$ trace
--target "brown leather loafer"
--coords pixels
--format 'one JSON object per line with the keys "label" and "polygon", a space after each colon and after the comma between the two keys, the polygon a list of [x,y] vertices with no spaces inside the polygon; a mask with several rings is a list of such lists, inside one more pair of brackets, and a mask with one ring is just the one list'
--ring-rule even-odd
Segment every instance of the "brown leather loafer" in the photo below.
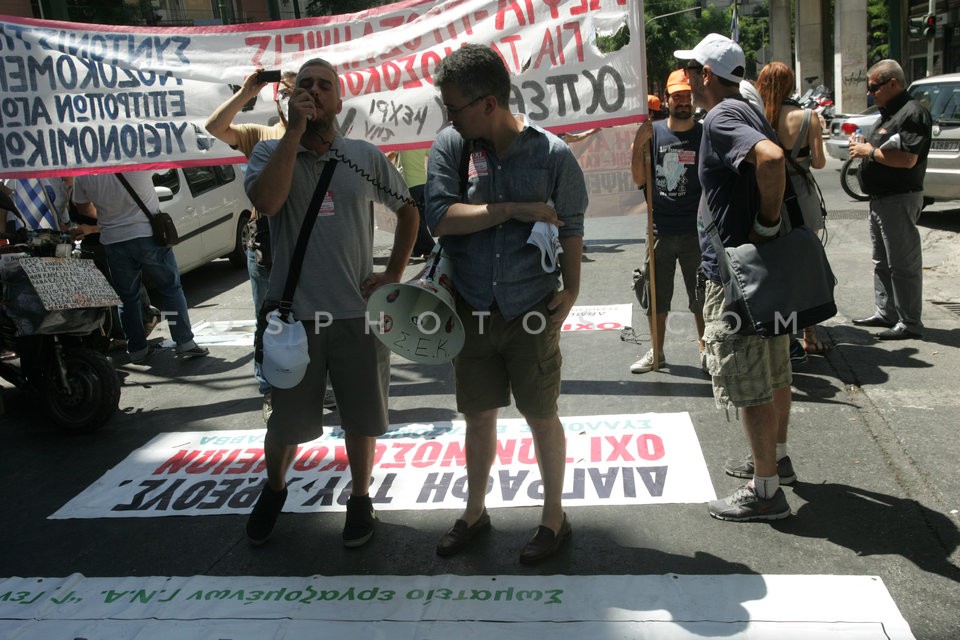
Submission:
{"label": "brown leather loafer", "polygon": [[472,525],[467,525],[466,521],[457,518],[452,528],[443,535],[437,545],[436,550],[437,555],[444,557],[452,556],[464,548],[480,533],[490,528],[491,520],[485,508],[478,521]]}
{"label": "brown leather loafer", "polygon": [[565,514],[559,531],[556,535],[550,528],[540,525],[534,535],[523,548],[520,555],[520,563],[529,565],[538,563],[553,554],[571,537],[572,529]]}

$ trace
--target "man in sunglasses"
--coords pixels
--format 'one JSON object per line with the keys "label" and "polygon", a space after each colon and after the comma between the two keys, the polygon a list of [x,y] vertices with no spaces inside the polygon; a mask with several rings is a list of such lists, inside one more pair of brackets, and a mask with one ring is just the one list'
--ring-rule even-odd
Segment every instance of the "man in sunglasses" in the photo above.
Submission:
{"label": "man in sunglasses", "polygon": [[706,279],[703,310],[706,359],[718,408],[739,408],[752,452],[753,479],[728,497],[709,503],[708,512],[717,519],[735,521],[760,521],[784,519],[792,514],[781,486],[776,442],[784,442],[791,405],[791,372],[788,334],[766,339],[753,335],[738,335],[729,328],[730,314],[724,313],[724,296],[716,250],[706,232],[705,212],[714,221],[724,248],[772,240],[778,233],[786,179],[784,154],[768,121],[739,93],[745,70],[745,56],[738,44],[719,34],[709,34],[692,50],[675,51],[674,56],[686,62],[694,104],[706,109],[699,172],[703,195],[698,226],[703,254],[702,268]]}
{"label": "man in sunglasses", "polygon": [[868,89],[880,111],[881,119],[867,141],[851,139],[849,146],[850,155],[861,159],[858,177],[865,193],[870,196],[870,231],[873,250],[875,301],[874,315],[853,321],[854,325],[882,328],[875,336],[882,340],[920,339],[922,335],[922,267],[921,238],[916,224],[923,206],[923,183],[931,140],[932,124],[931,115],[923,105],[907,93],[904,73],[899,63],[888,59],[874,64],[868,71]]}

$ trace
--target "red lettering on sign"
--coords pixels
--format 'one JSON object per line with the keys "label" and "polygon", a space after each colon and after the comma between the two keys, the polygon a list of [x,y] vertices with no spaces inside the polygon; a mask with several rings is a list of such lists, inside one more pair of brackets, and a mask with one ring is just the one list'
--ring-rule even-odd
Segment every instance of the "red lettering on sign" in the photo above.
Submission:
{"label": "red lettering on sign", "polygon": [[664,445],[661,437],[655,434],[648,433],[637,436],[637,452],[639,457],[645,460],[657,460],[663,458],[665,454]]}

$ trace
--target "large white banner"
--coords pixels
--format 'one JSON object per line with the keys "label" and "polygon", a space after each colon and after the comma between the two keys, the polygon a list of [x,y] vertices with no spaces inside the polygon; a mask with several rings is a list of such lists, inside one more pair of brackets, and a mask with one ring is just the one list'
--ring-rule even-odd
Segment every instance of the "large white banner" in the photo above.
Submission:
{"label": "large white banner", "polygon": [[92,640],[207,640],[218,638],[241,640],[324,638],[440,639],[485,640],[491,638],[581,640],[585,638],[643,638],[649,640],[693,640],[712,637],[733,640],[913,640],[913,634],[880,578],[872,576],[696,575],[514,576],[439,576],[175,577],[86,577],[76,574],[57,578],[11,578],[0,581],[0,637],[33,640],[57,638],[86,638]]}
{"label": "large white banner", "polygon": [[[344,104],[337,126],[345,136],[366,139],[386,150],[428,146],[444,123],[442,106],[431,76],[445,55],[466,42],[489,44],[499,52],[513,76],[511,107],[539,125],[561,132],[634,123],[646,113],[646,84],[639,0],[449,0],[441,1],[407,0],[361,13],[281,22],[199,27],[137,27],[78,24],[2,16],[0,26],[0,177],[34,177],[76,174],[119,167],[142,169],[241,161],[236,151],[206,135],[204,121],[256,67],[296,70],[307,58],[323,57],[338,67]],[[237,121],[266,122],[277,114],[269,85]],[[597,48],[597,35],[611,35],[624,26],[630,27],[630,44],[607,54]]]}
{"label": "large white banner", "polygon": [[[263,449],[264,430],[183,432],[161,434],[139,449],[52,515],[51,519],[149,517],[192,515],[247,514],[252,509],[266,476]],[[706,502],[717,498],[689,414],[685,413],[561,417],[567,437],[567,464],[563,499],[566,506],[578,506]],[[468,489],[463,442],[465,423],[458,421],[397,425],[377,440],[370,496],[378,510],[462,509]],[[288,489],[285,511],[300,513],[342,511],[349,496],[350,476],[342,431],[333,429],[320,438],[300,446],[287,477]],[[498,446],[486,502],[488,507],[535,506],[542,504],[542,486],[530,431],[523,419],[503,419],[498,422]]]}

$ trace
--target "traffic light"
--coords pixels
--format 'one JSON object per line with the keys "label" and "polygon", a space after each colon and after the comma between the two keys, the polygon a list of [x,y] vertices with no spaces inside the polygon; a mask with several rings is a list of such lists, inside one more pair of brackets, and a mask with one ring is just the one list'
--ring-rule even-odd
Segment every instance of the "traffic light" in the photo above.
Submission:
{"label": "traffic light", "polygon": [[921,38],[925,24],[925,17],[911,17],[909,20],[909,34],[911,38]]}
{"label": "traffic light", "polygon": [[933,14],[929,14],[924,17],[924,21],[923,36],[928,39],[932,39],[935,37],[936,25],[936,16]]}

